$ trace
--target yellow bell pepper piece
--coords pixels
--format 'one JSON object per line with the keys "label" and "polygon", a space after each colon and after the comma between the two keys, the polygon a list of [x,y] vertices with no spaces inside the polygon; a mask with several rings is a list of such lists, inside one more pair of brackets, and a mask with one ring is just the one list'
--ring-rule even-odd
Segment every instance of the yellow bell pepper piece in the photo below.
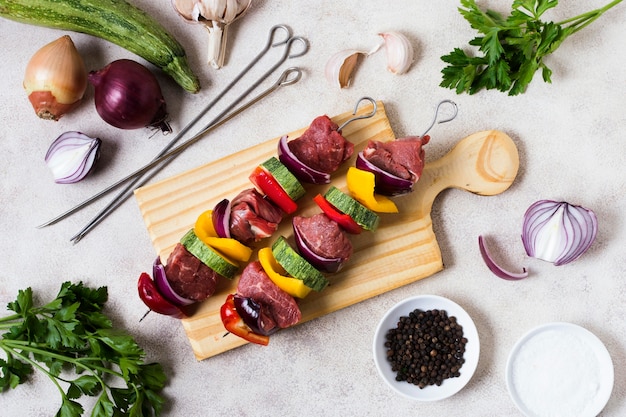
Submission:
{"label": "yellow bell pepper piece", "polygon": [[261,265],[271,280],[280,288],[287,293],[294,297],[301,298],[305,298],[311,290],[311,288],[306,286],[302,280],[285,275],[286,272],[275,259],[270,247],[263,247],[258,252],[258,257]]}
{"label": "yellow bell pepper piece", "polygon": [[194,231],[196,235],[202,240],[207,237],[218,237],[217,233],[214,227],[212,217],[212,210],[207,210],[199,215],[195,223],[194,227]]}
{"label": "yellow bell pepper piece", "polygon": [[212,210],[208,210],[199,215],[194,226],[195,235],[206,244],[216,250],[221,255],[231,262],[235,261],[244,262],[248,262],[252,254],[252,249],[244,245],[235,239],[229,238],[220,238],[215,230],[212,219]]}
{"label": "yellow bell pepper piece", "polygon": [[235,239],[231,238],[207,237],[206,240],[202,239],[205,243],[230,259],[241,262],[248,262],[252,254],[252,249],[244,245]]}
{"label": "yellow bell pepper piece", "polygon": [[357,167],[349,167],[346,178],[348,189],[352,197],[369,209],[376,212],[393,213],[397,213],[398,209],[394,202],[390,199],[384,196],[375,194],[374,190],[375,186],[375,177],[374,173],[356,168]]}

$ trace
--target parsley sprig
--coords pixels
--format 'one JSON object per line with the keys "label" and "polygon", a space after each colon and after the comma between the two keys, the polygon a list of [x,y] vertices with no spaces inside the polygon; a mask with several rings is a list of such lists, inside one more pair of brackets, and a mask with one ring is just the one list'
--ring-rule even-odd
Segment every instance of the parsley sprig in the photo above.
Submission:
{"label": "parsley sprig", "polygon": [[460,13],[480,35],[469,41],[469,45],[476,47],[482,55],[471,56],[458,47],[440,59],[449,64],[442,70],[443,78],[440,86],[456,90],[457,95],[465,92],[473,94],[483,89],[496,89],[514,96],[525,92],[535,73],[540,69],[544,82],[551,83],[552,72],[544,62],[544,58],[555,51],[565,39],[592,23],[605,12],[623,1],[615,0],[602,7],[556,23],[541,20],[542,15],[548,10],[557,6],[559,0],[513,0],[511,15],[506,18],[492,10],[481,11],[474,0],[461,0]]}
{"label": "parsley sprig", "polygon": [[102,311],[108,297],[107,287],[92,289],[80,283],[76,284],[65,282],[54,300],[42,306],[35,306],[31,287],[20,291],[16,300],[8,304],[8,309],[16,313],[0,319],[0,331],[4,331],[0,340],[0,349],[5,352],[6,359],[0,358],[0,392],[13,388],[26,381],[35,370],[41,371],[51,379],[61,392],[62,402],[56,417],[81,417],[85,408],[76,400],[83,396],[97,397],[90,415],[94,417],[115,416],[147,416],[158,415],[161,411],[164,400],[159,393],[165,385],[166,377],[161,365],[157,363],[145,363],[145,354],[131,336],[113,328],[112,322]]}

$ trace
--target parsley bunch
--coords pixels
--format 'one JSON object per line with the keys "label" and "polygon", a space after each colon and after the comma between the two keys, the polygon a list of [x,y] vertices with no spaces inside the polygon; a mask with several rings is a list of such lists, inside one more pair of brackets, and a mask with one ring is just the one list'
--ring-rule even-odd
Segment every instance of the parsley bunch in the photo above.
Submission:
{"label": "parsley bunch", "polygon": [[80,417],[84,411],[83,406],[75,400],[85,395],[97,398],[90,416],[149,416],[160,414],[164,400],[158,393],[164,386],[166,377],[160,363],[144,363],[145,353],[129,335],[113,329],[111,321],[102,311],[108,297],[107,287],[91,289],[81,284],[65,282],[54,300],[42,306],[34,306],[32,289],[20,290],[16,301],[9,303],[8,309],[16,313],[0,319],[0,330],[5,331],[0,340],[0,348],[6,355],[6,359],[0,358],[0,392],[16,387],[27,380],[36,369],[49,376],[61,393],[62,403],[56,417]]}
{"label": "parsley bunch", "polygon": [[458,47],[449,54],[440,58],[449,65],[442,70],[443,78],[440,86],[456,90],[457,95],[463,92],[473,94],[482,89],[496,89],[514,96],[525,92],[536,71],[541,70],[544,82],[551,83],[551,71],[542,60],[557,49],[566,38],[587,26],[608,10],[623,0],[615,0],[601,8],[555,23],[542,21],[541,17],[548,10],[557,6],[559,0],[514,0],[511,14],[506,18],[492,10],[483,11],[476,4],[475,0],[461,0],[460,13],[480,35],[470,41],[469,45],[478,47],[482,56],[470,56]]}

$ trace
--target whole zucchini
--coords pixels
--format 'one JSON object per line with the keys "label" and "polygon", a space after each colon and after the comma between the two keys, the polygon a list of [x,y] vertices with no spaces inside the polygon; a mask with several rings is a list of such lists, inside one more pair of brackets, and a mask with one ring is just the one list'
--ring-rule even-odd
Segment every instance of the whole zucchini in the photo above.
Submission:
{"label": "whole zucchini", "polygon": [[185,51],[181,45],[164,27],[143,11],[123,0],[0,0],[0,16],[5,18],[23,23],[84,33],[104,39],[120,46],[136,54],[160,68],[186,90],[193,93],[199,92],[200,87],[198,79],[189,66]]}

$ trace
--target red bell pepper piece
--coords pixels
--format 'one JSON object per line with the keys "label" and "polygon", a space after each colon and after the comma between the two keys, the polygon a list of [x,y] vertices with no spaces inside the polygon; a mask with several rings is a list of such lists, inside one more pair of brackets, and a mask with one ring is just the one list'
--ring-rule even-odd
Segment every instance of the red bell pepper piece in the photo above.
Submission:
{"label": "red bell pepper piece", "polygon": [[275,179],[273,176],[260,166],[258,166],[249,177],[250,181],[275,204],[285,212],[285,213],[290,214],[294,213],[297,209],[297,205],[295,201],[289,197],[289,196]]}
{"label": "red bell pepper piece", "polygon": [[254,332],[245,323],[237,311],[234,302],[234,294],[229,294],[226,299],[220,310],[220,314],[222,322],[227,331],[250,342],[262,345],[268,345],[269,341],[269,336],[261,335]]}
{"label": "red bell pepper piece", "polygon": [[158,290],[155,283],[147,272],[142,272],[138,281],[138,290],[139,296],[144,303],[150,310],[160,314],[171,316],[179,319],[186,317],[186,314],[177,306],[173,304],[163,297]]}
{"label": "red bell pepper piece", "polygon": [[317,194],[313,199],[323,212],[327,216],[332,220],[336,222],[345,230],[349,233],[354,234],[361,234],[362,228],[347,214],[343,213],[338,210],[330,203],[320,194]]}

